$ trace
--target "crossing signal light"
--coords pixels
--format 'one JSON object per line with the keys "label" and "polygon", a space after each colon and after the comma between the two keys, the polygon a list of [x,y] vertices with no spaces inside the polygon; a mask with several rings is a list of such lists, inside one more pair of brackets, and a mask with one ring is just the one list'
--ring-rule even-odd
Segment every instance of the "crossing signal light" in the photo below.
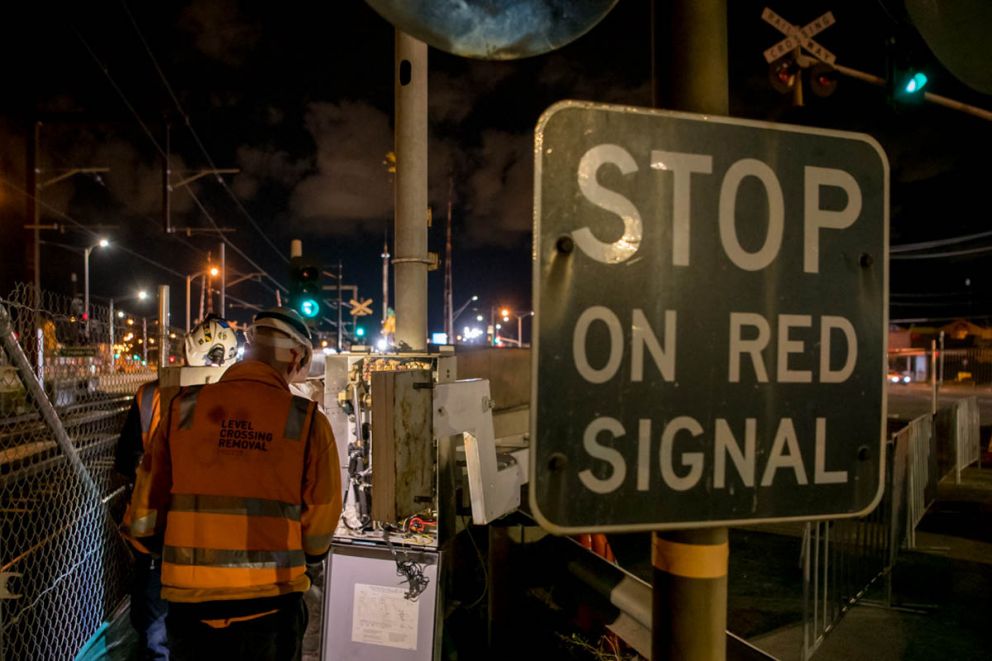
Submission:
{"label": "crossing signal light", "polygon": [[819,63],[810,68],[809,77],[810,90],[818,97],[826,97],[831,95],[835,90],[837,86],[837,72],[833,67],[825,63]]}
{"label": "crossing signal light", "polygon": [[361,326],[357,326],[355,330],[355,335],[360,338],[364,337],[365,333],[365,329]]}
{"label": "crossing signal light", "polygon": [[799,79],[800,67],[793,56],[788,55],[772,62],[769,66],[769,82],[775,90],[783,94],[793,91]]}
{"label": "crossing signal light", "polygon": [[322,289],[321,276],[321,270],[318,264],[301,257],[293,257],[290,268],[291,272],[290,298],[291,306],[306,319],[313,319],[319,316],[321,312],[321,306],[320,302]]}
{"label": "crossing signal light", "polygon": [[906,48],[893,39],[888,42],[887,81],[887,89],[890,101],[900,104],[919,104],[925,100],[925,89],[929,82],[929,75],[917,65],[918,61]]}

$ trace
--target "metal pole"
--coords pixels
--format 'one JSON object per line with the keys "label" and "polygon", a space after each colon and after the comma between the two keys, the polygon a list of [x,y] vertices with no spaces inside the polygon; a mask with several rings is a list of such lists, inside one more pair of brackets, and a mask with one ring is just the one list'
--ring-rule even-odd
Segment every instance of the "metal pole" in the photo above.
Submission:
{"label": "metal pole", "polygon": [[522,323],[523,315],[514,315],[517,316],[518,326],[518,333],[517,335],[518,347],[523,347],[522,340]]}
{"label": "metal pole", "polygon": [[37,353],[36,362],[36,375],[38,383],[43,387],[44,383],[44,333],[43,328],[39,327],[35,329],[36,331],[36,349]]}
{"label": "metal pole", "polygon": [[158,366],[160,369],[168,366],[169,329],[171,324],[170,305],[170,288],[166,285],[161,285],[158,287],[159,307],[159,353]]}
{"label": "metal pole", "polygon": [[109,338],[109,357],[112,371],[113,371],[114,359],[114,321],[115,317],[114,304],[114,299],[110,297],[109,304],[109,322],[108,326]]}
{"label": "metal pole", "polygon": [[389,262],[390,254],[388,248],[388,244],[384,239],[384,244],[383,251],[381,255],[382,261],[382,291],[383,295],[382,306],[382,319],[384,323],[388,315],[389,281]]}
{"label": "metal pole", "polygon": [[339,258],[338,268],[337,289],[337,347],[338,351],[342,351],[342,289],[343,267],[342,262]]}
{"label": "metal pole", "polygon": [[219,305],[221,318],[226,318],[225,311],[226,283],[226,244],[222,241],[219,248],[220,252],[220,298]]}
{"label": "metal pole", "polygon": [[406,344],[411,350],[425,350],[427,337],[427,162],[427,45],[397,29],[396,34],[395,138],[397,161],[396,183],[395,248],[395,276],[396,344],[401,347]]}
{"label": "metal pole", "polygon": [[143,317],[142,321],[143,337],[142,341],[143,349],[143,360],[146,365],[147,363],[147,350],[148,346],[147,323],[147,317]]}
{"label": "metal pole", "polygon": [[186,275],[185,282],[186,303],[185,330],[186,334],[189,334],[191,318],[191,287],[192,275]]}
{"label": "metal pole", "polygon": [[34,272],[34,305],[36,312],[36,318],[40,320],[40,311],[42,306],[41,293],[40,233],[40,194],[41,188],[38,181],[39,170],[38,165],[38,154],[40,139],[41,122],[35,122],[32,149],[30,153],[29,165],[31,169],[29,176],[33,189],[32,193],[34,198],[32,222],[34,226],[33,233],[34,239],[33,250]]}
{"label": "metal pole", "polygon": [[[653,595],[652,626],[652,658],[723,661],[726,657],[727,583],[729,559],[728,528],[720,528],[652,533]],[[729,111],[727,12],[726,0],[672,0],[658,5],[659,10],[653,29],[659,31],[655,43],[664,45],[659,53],[658,74],[659,103],[662,107],[716,115],[727,115]]]}
{"label": "metal pole", "polygon": [[942,386],[944,379],[944,368],[945,336],[945,331],[941,330],[939,337],[939,385]]}
{"label": "metal pole", "polygon": [[937,361],[937,345],[936,340],[931,340],[931,362],[930,369],[931,379],[932,401],[931,411],[932,415],[936,416],[938,404]]}
{"label": "metal pole", "polygon": [[163,193],[162,204],[163,226],[164,230],[167,235],[172,233],[171,220],[171,175],[169,159],[170,159],[170,127],[167,120],[164,124],[164,136],[162,170],[162,177]]}
{"label": "metal pole", "polygon": [[88,341],[90,328],[90,310],[89,287],[89,259],[92,247],[84,248],[84,320],[85,334]]}
{"label": "metal pole", "polygon": [[291,258],[296,257],[302,257],[302,241],[298,239],[291,240],[290,255]]}

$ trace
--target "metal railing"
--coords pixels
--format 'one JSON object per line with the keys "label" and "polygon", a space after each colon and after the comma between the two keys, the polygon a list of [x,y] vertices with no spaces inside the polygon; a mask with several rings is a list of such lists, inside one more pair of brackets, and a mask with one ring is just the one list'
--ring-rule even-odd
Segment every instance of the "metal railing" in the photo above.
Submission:
{"label": "metal railing", "polygon": [[35,294],[30,286],[21,286],[0,301],[0,569],[0,660],[41,659],[72,659],[125,597],[130,555],[115,526],[125,505],[126,490],[113,476],[113,458],[117,438],[137,386],[153,378],[154,356],[145,361],[146,352],[153,351],[155,323],[95,305],[88,325],[77,300],[44,291],[41,310],[34,308]]}
{"label": "metal railing", "polygon": [[801,658],[809,660],[851,606],[863,599],[867,591],[881,579],[885,582],[881,605],[893,607],[892,571],[900,548],[915,548],[915,530],[929,507],[936,499],[938,482],[953,473],[958,481],[962,469],[980,459],[978,403],[974,396],[956,401],[933,416],[928,414],[915,419],[894,435],[887,444],[884,495],[878,507],[866,517],[806,523],[802,549],[804,615]]}

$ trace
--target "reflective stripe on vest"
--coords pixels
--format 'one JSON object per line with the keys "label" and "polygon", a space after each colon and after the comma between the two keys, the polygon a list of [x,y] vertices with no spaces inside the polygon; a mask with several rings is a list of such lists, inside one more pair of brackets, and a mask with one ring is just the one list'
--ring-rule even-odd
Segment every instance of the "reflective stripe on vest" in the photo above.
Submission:
{"label": "reflective stripe on vest", "polygon": [[300,521],[301,508],[299,505],[286,503],[274,500],[255,498],[243,498],[232,496],[200,495],[187,494],[173,494],[170,506],[170,511],[247,516],[261,516],[282,518],[294,521]]}
{"label": "reflective stripe on vest", "polygon": [[147,435],[150,431],[153,420],[155,397],[159,388],[151,384],[147,384],[142,387],[139,397],[139,410],[142,434]]}
{"label": "reflective stripe on vest", "polygon": [[163,551],[163,561],[177,565],[187,565],[209,567],[255,569],[276,569],[303,566],[305,562],[304,552],[300,550],[281,550],[277,551],[216,549],[164,546]]}
{"label": "reflective stripe on vest", "polygon": [[293,396],[283,435],[286,440],[300,440],[303,429],[310,406],[312,402],[310,400],[297,396]]}
{"label": "reflective stripe on vest", "polygon": [[182,430],[188,430],[192,428],[193,421],[196,403],[200,388],[198,387],[187,391],[182,394],[179,404],[179,415],[178,428]]}

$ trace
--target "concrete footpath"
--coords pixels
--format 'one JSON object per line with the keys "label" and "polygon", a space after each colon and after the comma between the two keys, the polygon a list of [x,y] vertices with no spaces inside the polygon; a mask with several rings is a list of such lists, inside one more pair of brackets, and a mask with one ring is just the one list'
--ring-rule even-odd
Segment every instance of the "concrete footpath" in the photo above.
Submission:
{"label": "concrete footpath", "polygon": [[[941,483],[937,498],[918,528],[915,551],[900,550],[893,574],[893,608],[870,603],[884,597],[885,581],[881,578],[870,588],[864,600],[849,610],[834,629],[827,634],[814,655],[814,659],[891,661],[945,659],[966,660],[992,658],[992,468],[964,470],[960,484],[955,484],[952,476]],[[751,643],[784,661],[801,659],[802,623],[793,621],[775,629],[748,638]],[[781,608],[783,617],[791,618],[795,613],[795,600],[789,600]],[[737,607],[746,607],[746,602],[737,598]],[[747,621],[737,614],[738,625]],[[741,611],[732,607],[731,616]],[[760,546],[768,546],[767,538]]]}

